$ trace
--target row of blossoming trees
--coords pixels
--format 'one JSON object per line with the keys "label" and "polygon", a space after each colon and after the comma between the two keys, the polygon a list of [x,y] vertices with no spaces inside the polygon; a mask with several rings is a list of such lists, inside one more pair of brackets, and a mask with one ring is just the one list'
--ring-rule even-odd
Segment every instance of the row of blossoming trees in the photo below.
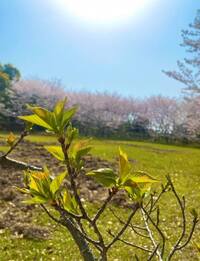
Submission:
{"label": "row of blossoming trees", "polygon": [[[116,94],[100,93],[91,93],[84,91],[68,91],[64,90],[59,82],[55,81],[43,81],[35,80],[21,80],[13,84],[11,88],[9,107],[0,101],[1,115],[0,113],[1,127],[4,129],[20,129],[20,123],[16,119],[16,115],[22,114],[26,110],[25,103],[36,104],[52,108],[55,101],[67,95],[69,102],[69,106],[75,105],[79,105],[79,110],[73,122],[75,126],[79,128],[82,135],[90,135],[99,137],[128,138],[143,139],[147,138],[156,140],[161,139],[167,141],[176,141],[181,142],[194,141],[198,141],[200,129],[200,98],[197,96],[190,99],[177,99],[161,96],[155,96],[144,99],[125,98]],[[2,115],[6,116],[7,122],[5,119]]]}

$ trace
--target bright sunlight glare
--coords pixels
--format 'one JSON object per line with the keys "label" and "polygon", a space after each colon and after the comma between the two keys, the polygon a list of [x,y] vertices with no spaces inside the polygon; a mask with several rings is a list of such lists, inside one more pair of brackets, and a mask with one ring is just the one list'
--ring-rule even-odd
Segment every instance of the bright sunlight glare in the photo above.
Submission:
{"label": "bright sunlight glare", "polygon": [[157,0],[56,0],[57,3],[59,3],[63,10],[66,10],[70,16],[76,17],[81,20],[87,22],[91,24],[99,24],[106,25],[111,24],[122,23],[136,16],[140,15],[142,11],[148,9],[149,5],[153,3],[153,2]]}

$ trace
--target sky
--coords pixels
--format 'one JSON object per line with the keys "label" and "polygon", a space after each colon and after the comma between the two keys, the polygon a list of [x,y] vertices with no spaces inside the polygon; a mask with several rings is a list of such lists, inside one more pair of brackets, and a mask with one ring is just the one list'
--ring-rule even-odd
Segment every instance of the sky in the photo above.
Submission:
{"label": "sky", "polygon": [[[37,78],[50,80],[59,79],[65,88],[71,90],[82,90],[115,93],[125,96],[143,98],[153,95],[161,95],[173,97],[180,97],[183,86],[178,82],[167,77],[161,70],[172,70],[177,68],[176,61],[182,59],[187,55],[183,47],[180,47],[181,40],[181,29],[188,29],[188,24],[192,22],[200,5],[199,0],[145,0],[150,2],[141,10],[137,10],[128,20],[116,23],[98,24],[86,21],[68,12],[67,5],[58,4],[59,0],[0,0],[0,63],[11,63],[17,67],[24,78]],[[143,1],[141,0],[129,0],[133,1]]]}

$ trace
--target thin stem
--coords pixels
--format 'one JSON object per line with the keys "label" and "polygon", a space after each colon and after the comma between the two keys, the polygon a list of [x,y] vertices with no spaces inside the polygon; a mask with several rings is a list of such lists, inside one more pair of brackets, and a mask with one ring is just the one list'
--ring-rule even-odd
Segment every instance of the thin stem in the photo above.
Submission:
{"label": "thin stem", "polygon": [[142,208],[141,207],[141,211],[144,222],[150,238],[152,242],[152,243],[154,246],[156,250],[156,255],[158,256],[159,260],[159,261],[163,261],[161,254],[158,248],[157,247],[158,244],[156,242],[153,236],[153,234],[149,226],[147,221],[147,217],[146,214]]}
{"label": "thin stem", "polygon": [[177,249],[180,243],[184,237],[186,232],[186,224],[185,207],[185,203],[183,200],[183,204],[178,194],[177,193],[175,188],[171,180],[170,176],[167,176],[167,178],[170,184],[173,194],[174,194],[179,206],[181,211],[182,221],[183,226],[182,227],[182,231],[180,236],[175,244],[172,248],[169,254],[168,259],[169,261],[173,255],[178,249]]}
{"label": "thin stem", "polygon": [[78,194],[76,185],[73,174],[74,174],[71,167],[69,159],[67,150],[65,146],[65,139],[61,139],[60,143],[61,145],[64,156],[65,157],[66,165],[70,179],[71,186],[74,194],[74,196],[79,206],[81,212],[84,218],[85,217],[86,219],[90,219],[89,218],[85,210]]}
{"label": "thin stem", "polygon": [[4,157],[4,158],[8,156],[19,144],[20,143],[21,143],[24,138],[25,137],[29,134],[28,133],[25,129],[21,134],[19,138],[10,148],[2,157]]}
{"label": "thin stem", "polygon": [[[120,241],[129,246],[140,249],[141,250],[151,253],[152,251],[148,249],[141,246],[136,245],[132,243],[121,238],[118,238],[118,241]],[[113,237],[115,237],[112,233],[111,231],[108,232],[109,234],[110,235]]]}
{"label": "thin stem", "polygon": [[134,206],[132,211],[130,215],[122,228],[118,233],[113,239],[107,247],[108,250],[122,235],[125,231],[129,225],[132,219],[132,218],[140,207],[139,203],[136,203]]}
{"label": "thin stem", "polygon": [[180,250],[186,246],[190,241],[192,237],[196,226],[198,222],[198,219],[196,218],[193,219],[193,224],[188,238],[185,243],[178,247],[177,246],[177,250]]}
{"label": "thin stem", "polygon": [[155,255],[157,250],[158,250],[159,246],[159,243],[155,248],[154,250],[149,257],[147,261],[151,261],[154,256]]}
{"label": "thin stem", "polygon": [[116,190],[111,190],[113,191],[109,191],[109,195],[105,201],[104,202],[102,206],[101,206],[96,214],[92,220],[92,223],[94,223],[98,220],[100,216],[104,211],[106,207],[111,200],[112,198],[117,192]]}
{"label": "thin stem", "polygon": [[40,204],[41,208],[46,212],[49,217],[57,223],[58,223],[62,224],[60,220],[54,217],[43,204]]}

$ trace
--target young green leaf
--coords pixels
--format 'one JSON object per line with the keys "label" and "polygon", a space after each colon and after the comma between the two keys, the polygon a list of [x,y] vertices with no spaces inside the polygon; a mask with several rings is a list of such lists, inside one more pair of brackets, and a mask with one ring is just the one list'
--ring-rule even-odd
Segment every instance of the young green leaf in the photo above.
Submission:
{"label": "young green leaf", "polygon": [[125,186],[124,187],[124,188],[127,192],[130,198],[135,199],[133,200],[137,200],[141,199],[141,191],[139,187],[136,183],[134,184],[135,183],[131,184],[128,186],[129,185]]}
{"label": "young green leaf", "polygon": [[127,179],[129,179],[136,183],[155,183],[159,182],[159,181],[152,177],[148,174],[144,172],[138,171],[139,172],[134,172],[128,175]]}
{"label": "young green leaf", "polygon": [[18,118],[29,122],[36,125],[40,126],[49,130],[52,131],[53,129],[50,125],[40,118],[38,115],[34,114],[32,115],[22,116],[18,116]]}
{"label": "young green leaf", "polygon": [[28,108],[33,112],[42,120],[50,126],[52,130],[54,130],[55,134],[58,130],[58,125],[56,119],[55,114],[43,108],[39,107],[33,107],[29,105]]}
{"label": "young green leaf", "polygon": [[78,214],[78,205],[74,197],[71,197],[70,192],[65,189],[64,193],[63,194],[63,205],[64,209],[74,214]]}
{"label": "young green leaf", "polygon": [[64,161],[65,159],[65,157],[61,147],[59,146],[44,146],[44,148],[56,158],[61,161]]}
{"label": "young green leaf", "polygon": [[74,107],[68,110],[63,113],[62,122],[62,128],[64,129],[71,119],[76,112],[77,111],[77,107]]}
{"label": "young green leaf", "polygon": [[66,98],[63,100],[58,101],[54,107],[54,110],[53,111],[57,119],[61,119],[64,111],[65,105],[67,101],[67,98]]}
{"label": "young green leaf", "polygon": [[95,179],[96,182],[101,184],[107,187],[111,187],[116,186],[116,181],[118,177],[117,176],[112,169],[108,168],[100,168],[102,169],[94,170],[92,171],[87,173],[86,175],[90,176]]}
{"label": "young green leaf", "polygon": [[43,197],[37,196],[34,197],[30,199],[28,199],[22,202],[25,204],[43,204],[48,202],[48,199]]}
{"label": "young green leaf", "polygon": [[64,172],[62,173],[53,179],[53,180],[50,185],[50,189],[53,195],[59,190],[62,183],[66,175],[66,172]]}
{"label": "young green leaf", "polygon": [[128,160],[127,154],[125,153],[119,148],[119,175],[122,180],[126,178],[127,175],[129,175],[131,168],[130,164]]}

